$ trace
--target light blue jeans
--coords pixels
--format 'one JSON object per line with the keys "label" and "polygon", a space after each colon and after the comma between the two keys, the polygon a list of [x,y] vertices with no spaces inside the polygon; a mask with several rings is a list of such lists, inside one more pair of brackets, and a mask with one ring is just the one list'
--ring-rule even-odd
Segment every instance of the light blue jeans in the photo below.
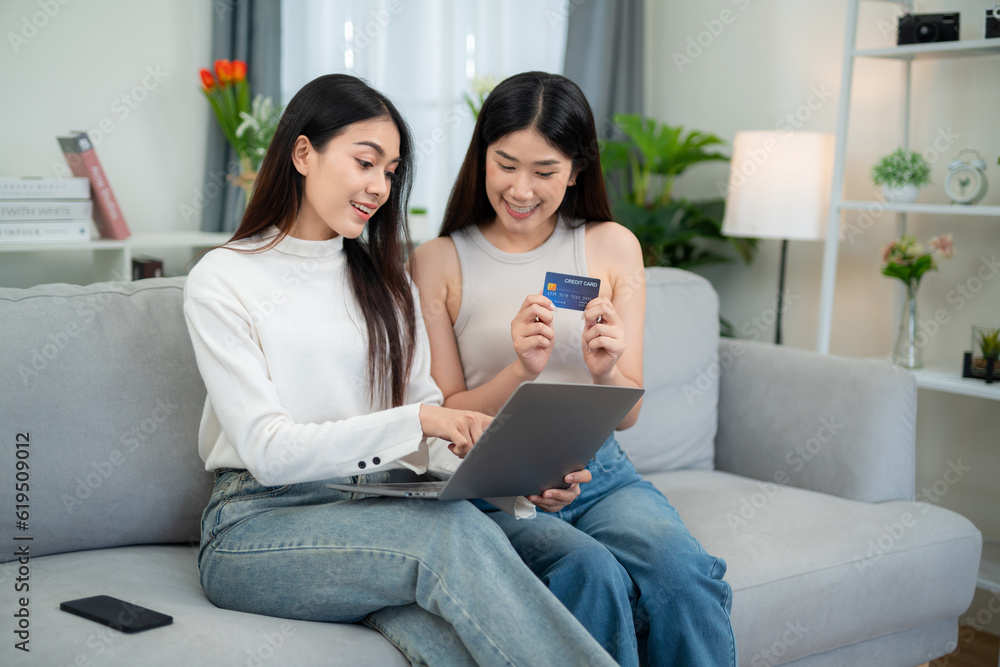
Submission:
{"label": "light blue jeans", "polygon": [[[316,621],[361,622],[382,632],[416,665],[614,665],[614,661],[519,559],[504,534],[468,501],[430,501],[365,497],[329,489],[321,482],[272,487],[261,486],[247,470],[218,472],[213,493],[203,515],[199,565],[202,587],[213,603],[224,608],[272,616]],[[337,481],[386,481],[388,473],[376,473]]]}
{"label": "light blue jeans", "polygon": [[650,483],[643,480],[612,435],[588,465],[594,480],[581,486],[581,495],[559,513],[550,514],[539,511],[535,519],[519,521],[477,500],[477,505],[501,527],[525,562],[621,665],[730,667],[736,664],[736,645],[730,621],[731,587],[724,580],[726,562],[708,554],[690,533],[666,498]]}

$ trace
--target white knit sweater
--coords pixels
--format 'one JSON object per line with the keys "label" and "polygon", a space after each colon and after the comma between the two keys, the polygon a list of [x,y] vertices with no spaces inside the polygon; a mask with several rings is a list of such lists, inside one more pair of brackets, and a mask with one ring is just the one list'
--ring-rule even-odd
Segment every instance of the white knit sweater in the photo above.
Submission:
{"label": "white knit sweater", "polygon": [[[388,409],[371,404],[366,383],[367,333],[349,286],[342,237],[316,242],[286,236],[273,250],[250,254],[222,248],[209,252],[192,270],[186,284],[184,309],[197,360],[208,393],[199,435],[199,451],[207,469],[246,468],[264,485],[289,484],[369,473],[375,470],[402,467],[423,473],[429,459],[418,416],[420,403],[441,405],[442,395],[430,376],[430,351],[415,291],[417,335],[415,356],[404,406]],[[275,232],[237,245],[244,248],[261,247]]]}

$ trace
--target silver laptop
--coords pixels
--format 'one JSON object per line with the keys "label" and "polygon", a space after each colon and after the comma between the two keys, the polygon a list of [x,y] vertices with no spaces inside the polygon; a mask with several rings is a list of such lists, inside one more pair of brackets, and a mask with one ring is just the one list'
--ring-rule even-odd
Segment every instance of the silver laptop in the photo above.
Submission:
{"label": "silver laptop", "polygon": [[445,500],[536,495],[550,488],[566,488],[565,475],[584,468],[597,451],[644,393],[643,389],[601,385],[525,382],[516,389],[449,480],[402,483],[367,484],[326,484],[330,488],[364,494]]}

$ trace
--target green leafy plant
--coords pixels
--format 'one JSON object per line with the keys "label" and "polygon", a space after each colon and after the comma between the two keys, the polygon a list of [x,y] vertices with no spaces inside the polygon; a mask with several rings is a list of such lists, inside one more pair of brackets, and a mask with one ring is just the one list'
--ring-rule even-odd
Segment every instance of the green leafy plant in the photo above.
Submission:
{"label": "green leafy plant", "polygon": [[892,153],[881,158],[872,168],[871,175],[873,182],[877,185],[886,185],[890,187],[900,187],[904,185],[912,185],[920,187],[930,183],[930,166],[924,157],[919,153],[915,151],[899,148]]}
{"label": "green leafy plant", "polygon": [[489,94],[496,86],[498,82],[490,75],[480,77],[476,77],[472,79],[473,96],[466,92],[463,96],[472,113],[474,118],[478,119],[479,112],[486,98]]}
{"label": "green leafy plant", "polygon": [[724,200],[720,199],[693,202],[673,195],[675,179],[694,165],[712,161],[729,161],[729,157],[713,149],[725,142],[716,135],[695,130],[686,132],[682,126],[672,126],[633,114],[615,114],[614,121],[627,138],[620,141],[607,141],[601,154],[601,164],[607,181],[615,219],[633,231],[640,241],[646,266],[669,266],[688,269],[707,264],[732,261],[733,257],[712,246],[712,242],[728,243],[745,262],[751,261],[756,247],[756,239],[724,237],[721,232]]}
{"label": "green leafy plant", "polygon": [[984,358],[996,360],[1000,357],[1000,329],[980,331],[978,342]]}

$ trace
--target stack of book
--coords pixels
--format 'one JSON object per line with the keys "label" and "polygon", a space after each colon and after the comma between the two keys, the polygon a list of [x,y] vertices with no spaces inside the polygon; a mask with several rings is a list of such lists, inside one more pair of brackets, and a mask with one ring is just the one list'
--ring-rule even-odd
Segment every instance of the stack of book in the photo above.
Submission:
{"label": "stack of book", "polygon": [[0,243],[23,243],[89,241],[91,236],[93,205],[89,178],[32,178],[0,177]]}

